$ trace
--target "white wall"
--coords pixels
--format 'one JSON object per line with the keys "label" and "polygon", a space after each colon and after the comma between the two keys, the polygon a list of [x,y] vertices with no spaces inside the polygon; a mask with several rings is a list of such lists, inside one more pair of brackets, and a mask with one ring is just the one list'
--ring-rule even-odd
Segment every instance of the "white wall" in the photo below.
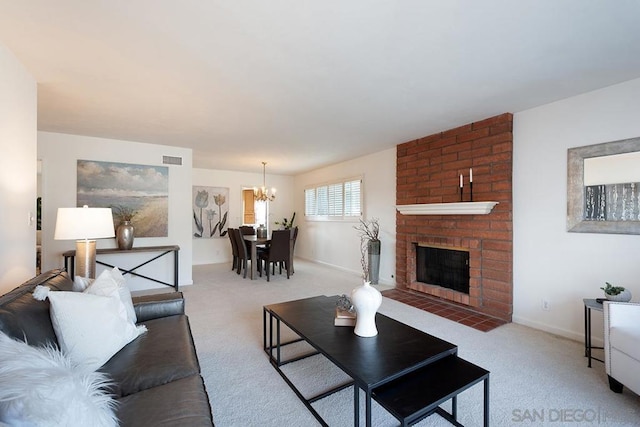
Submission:
{"label": "white wall", "polygon": [[[513,176],[514,224],[514,321],[583,341],[583,298],[603,297],[600,288],[606,281],[628,288],[634,296],[633,301],[640,301],[640,235],[570,233],[566,231],[567,199],[567,148],[582,146],[640,136],[640,78],[620,84],[515,114],[514,119],[514,153]],[[601,337],[601,316],[594,314],[594,337]],[[542,311],[542,299],[549,300],[550,311]]]}
{"label": "white wall", "polygon": [[[242,189],[261,185],[263,178],[262,173],[253,173],[206,169],[193,169],[193,186],[229,187],[229,204],[228,227],[236,228],[242,224]],[[269,205],[269,229],[279,228],[273,222],[281,222],[283,217],[290,218],[293,212],[294,191],[293,186],[293,177],[289,176],[266,174],[266,183],[269,188],[276,188],[276,199]],[[229,240],[225,237],[208,239],[193,238],[193,265],[230,262],[232,258]]]}
{"label": "white wall", "polygon": [[[183,148],[83,136],[44,132],[38,132],[37,152],[38,158],[42,160],[42,195],[43,199],[42,216],[42,253],[43,271],[64,266],[62,252],[76,247],[73,241],[53,241],[57,207],[76,207],[77,160],[92,160],[151,165],[162,165],[162,155],[181,157],[183,162],[182,166],[166,165],[169,169],[169,222],[168,237],[138,238],[134,239],[134,247],[144,246],[179,245],[179,285],[192,285],[191,189],[192,185],[192,150]],[[171,283],[173,282],[173,256],[167,255],[142,268],[137,272]],[[153,254],[122,255],[102,256],[99,258],[114,265],[120,265],[131,268],[150,258]],[[164,287],[140,278],[126,276],[128,285],[134,290]],[[102,239],[97,241],[97,248],[116,247],[115,239]],[[36,164],[34,152],[33,161],[34,169]],[[98,266],[97,275],[103,267]]]}
{"label": "white wall", "polygon": [[[34,79],[5,47],[0,44],[0,149],[2,153],[0,162],[0,294],[7,292],[31,277],[35,274],[36,260],[35,238],[36,186],[37,165],[36,160],[37,104],[37,87]],[[28,219],[32,217],[33,223]]]}
{"label": "white wall", "polygon": [[375,217],[380,220],[381,259],[380,272],[380,283],[395,285],[395,279],[396,191],[396,149],[394,148],[323,168],[295,177],[295,203],[299,232],[296,248],[296,256],[335,266],[361,275],[359,241],[358,232],[352,228],[358,222],[330,222],[306,221],[304,217],[304,191],[306,187],[338,179],[362,176],[364,195],[364,216],[368,219]]}

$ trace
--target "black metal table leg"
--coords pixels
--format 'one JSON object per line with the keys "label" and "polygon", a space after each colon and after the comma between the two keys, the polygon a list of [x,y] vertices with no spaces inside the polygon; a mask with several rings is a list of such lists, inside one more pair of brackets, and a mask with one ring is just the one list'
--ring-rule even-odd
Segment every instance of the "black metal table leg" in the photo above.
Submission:
{"label": "black metal table leg", "polygon": [[263,349],[266,353],[267,349],[267,312],[265,308],[263,308]]}
{"label": "black metal table leg", "polygon": [[359,426],[359,392],[360,390],[358,385],[354,383],[354,426]]}
{"label": "black metal table leg", "polygon": [[366,417],[366,427],[371,427],[372,423],[372,395],[371,390],[367,390],[365,391],[366,397],[365,405],[366,411],[365,415]]}
{"label": "black metal table leg", "polygon": [[489,427],[489,376],[486,377],[484,381],[484,427]]}
{"label": "black metal table leg", "polygon": [[586,345],[588,362],[588,367],[591,368],[591,348],[592,344],[591,341],[591,310],[589,307],[585,307],[585,311],[586,327],[585,331],[586,337],[585,341]]}
{"label": "black metal table leg", "polygon": [[64,255],[64,267],[67,272],[72,280],[74,280],[75,276],[75,255],[73,256]]}
{"label": "black metal table leg", "polygon": [[279,319],[276,319],[277,339],[276,337],[277,359],[277,365],[280,366],[281,364],[281,323]]}
{"label": "black metal table leg", "polygon": [[179,260],[178,251],[174,251],[174,283],[175,291],[178,292],[179,288]]}
{"label": "black metal table leg", "polygon": [[452,397],[452,415],[454,420],[457,420],[457,395]]}
{"label": "black metal table leg", "polygon": [[269,357],[273,364],[273,350],[274,346],[273,341],[273,325],[274,317],[272,313],[270,313],[270,318],[269,322],[270,326],[270,330],[269,335],[270,335],[269,342],[270,340],[269,349]]}

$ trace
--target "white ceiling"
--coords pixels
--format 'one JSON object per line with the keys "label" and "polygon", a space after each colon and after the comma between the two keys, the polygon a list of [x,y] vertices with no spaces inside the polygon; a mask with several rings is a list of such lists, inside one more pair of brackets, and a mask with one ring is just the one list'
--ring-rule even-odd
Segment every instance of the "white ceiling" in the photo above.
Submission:
{"label": "white ceiling", "polygon": [[10,49],[38,82],[38,126],[40,130],[120,139],[194,148],[194,167],[261,172],[261,161],[267,161],[268,173],[294,174],[395,146],[406,141],[505,112],[516,112],[640,76],[640,1],[552,0],[54,0],[0,0],[0,43]]}

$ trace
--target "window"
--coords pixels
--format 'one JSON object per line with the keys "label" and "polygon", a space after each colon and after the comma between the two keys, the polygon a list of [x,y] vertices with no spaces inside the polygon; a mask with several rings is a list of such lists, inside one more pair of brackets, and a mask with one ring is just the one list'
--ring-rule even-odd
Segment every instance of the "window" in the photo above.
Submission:
{"label": "window", "polygon": [[362,183],[362,179],[349,179],[320,185],[305,189],[305,215],[307,219],[316,220],[347,220],[351,218],[359,218],[362,214],[362,194],[361,189]]}

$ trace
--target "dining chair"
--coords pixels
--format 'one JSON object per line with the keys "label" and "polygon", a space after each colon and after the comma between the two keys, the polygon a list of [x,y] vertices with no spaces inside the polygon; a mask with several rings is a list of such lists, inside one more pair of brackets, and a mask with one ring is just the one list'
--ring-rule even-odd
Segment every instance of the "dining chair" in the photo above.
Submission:
{"label": "dining chair", "polygon": [[[293,254],[295,249],[295,245],[298,233],[298,228],[296,225],[296,227],[286,230],[290,232],[291,246],[292,256]],[[293,256],[291,257],[290,274],[294,274],[295,272],[293,258]],[[280,265],[284,264],[280,261]]]}
{"label": "dining chair", "polygon": [[241,270],[244,269],[243,278],[247,277],[248,264],[250,257],[248,250],[242,235],[239,229],[233,229],[233,236],[235,240],[238,251],[238,256],[237,271],[236,269],[237,274],[240,274]]}
{"label": "dining chair", "polygon": [[264,261],[267,277],[267,281],[270,281],[270,271],[275,275],[275,265],[279,263],[280,273],[282,273],[282,265],[284,265],[287,273],[287,279],[289,279],[291,267],[289,264],[290,252],[290,242],[291,234],[290,230],[275,230],[272,234],[270,245],[259,255],[260,262]]}
{"label": "dining chair", "polygon": [[236,241],[233,235],[233,233],[235,229],[231,228],[228,228],[228,235],[231,246],[233,259],[232,262],[232,270],[233,270],[237,269],[239,261],[238,249],[236,243]]}
{"label": "dining chair", "polygon": [[297,240],[298,232],[298,226],[294,227],[292,237],[293,241],[292,248],[291,267],[291,274],[295,273],[293,262],[293,257]]}
{"label": "dining chair", "polygon": [[[256,230],[254,227],[250,226],[240,226],[239,229],[241,233],[242,236],[249,235],[256,235]],[[251,243],[242,240],[243,244],[246,246],[250,256],[251,244]],[[264,245],[258,245],[258,251],[260,251],[264,249]]]}
{"label": "dining chair", "polygon": [[242,235],[254,235],[256,234],[256,230],[251,226],[240,226],[239,229]]}

